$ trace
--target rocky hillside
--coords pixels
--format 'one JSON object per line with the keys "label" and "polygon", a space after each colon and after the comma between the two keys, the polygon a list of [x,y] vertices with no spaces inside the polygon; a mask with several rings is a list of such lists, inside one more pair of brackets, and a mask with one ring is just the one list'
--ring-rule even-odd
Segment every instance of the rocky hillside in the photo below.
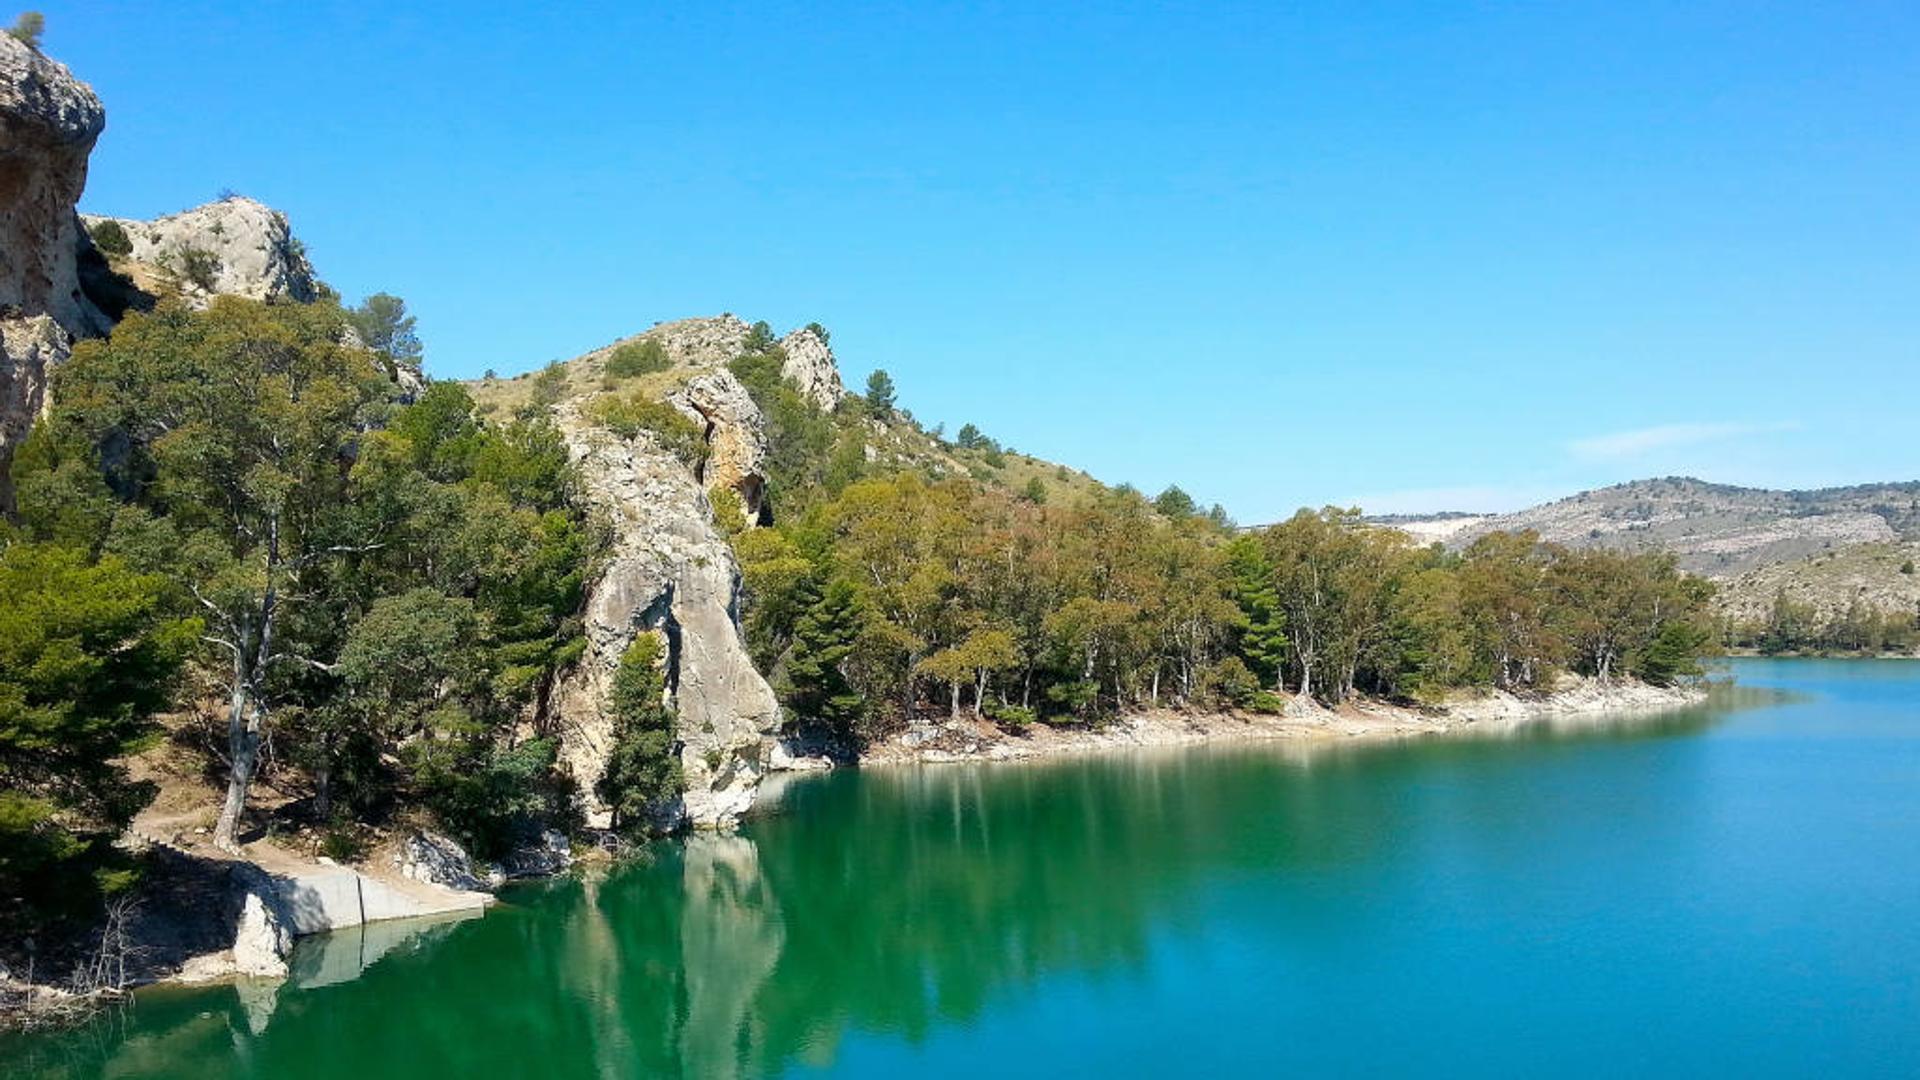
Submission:
{"label": "rocky hillside", "polygon": [[1737,622],[1761,619],[1781,591],[1827,616],[1846,609],[1855,599],[1887,611],[1912,611],[1920,601],[1920,577],[1902,570],[1920,550],[1920,481],[1808,490],[1772,490],[1720,485],[1689,478],[1661,478],[1597,489],[1509,514],[1485,516],[1451,514],[1377,519],[1421,538],[1460,547],[1493,530],[1533,530],[1548,540],[1570,545],[1670,550],[1684,568],[1720,581],[1718,608]]}
{"label": "rocky hillside", "polygon": [[[480,411],[499,420],[545,414],[557,421],[585,483],[586,499],[610,531],[610,552],[590,590],[586,615],[587,653],[553,694],[567,764],[587,789],[605,769],[613,743],[613,721],[607,711],[608,689],[621,657],[640,632],[658,632],[666,644],[666,675],[679,711],[680,763],[686,779],[683,812],[695,825],[728,823],[750,805],[761,777],[781,763],[779,704],[746,652],[740,629],[740,573],[719,519],[750,528],[770,523],[768,421],[729,364],[755,347],[755,328],[732,314],[665,322],[541,371],[467,383]],[[781,374],[811,405],[856,431],[862,460],[921,469],[932,475],[974,475],[1012,488],[1043,474],[1066,499],[1086,497],[1100,486],[1083,474],[1005,451],[977,452],[950,447],[903,416],[878,417],[851,405],[826,333],[809,325],[776,338]],[[618,430],[605,420],[604,405],[634,397],[667,406],[691,424],[701,444],[697,455],[646,426]],[[607,809],[590,799],[589,820],[604,824]],[[715,501],[737,502],[738,516]]]}

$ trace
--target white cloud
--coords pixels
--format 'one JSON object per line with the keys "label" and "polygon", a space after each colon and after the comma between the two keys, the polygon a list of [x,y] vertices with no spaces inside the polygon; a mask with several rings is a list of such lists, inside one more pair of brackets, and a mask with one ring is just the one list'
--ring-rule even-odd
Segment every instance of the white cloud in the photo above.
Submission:
{"label": "white cloud", "polygon": [[1724,422],[1695,422],[1671,424],[1591,436],[1570,441],[1566,447],[1574,457],[1586,461],[1611,461],[1640,457],[1657,450],[1718,442],[1750,435],[1794,430],[1800,426],[1797,422],[1782,421],[1767,423]]}

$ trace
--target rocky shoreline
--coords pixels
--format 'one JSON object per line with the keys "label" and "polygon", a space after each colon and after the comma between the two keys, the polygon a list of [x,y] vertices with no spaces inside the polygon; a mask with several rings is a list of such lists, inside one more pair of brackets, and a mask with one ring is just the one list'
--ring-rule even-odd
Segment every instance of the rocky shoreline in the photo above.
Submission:
{"label": "rocky shoreline", "polygon": [[[1522,696],[1500,691],[1459,695],[1436,707],[1420,708],[1363,699],[1332,708],[1292,700],[1280,714],[1210,713],[1158,710],[1132,714],[1100,729],[1057,729],[1038,724],[1014,733],[972,717],[911,730],[868,749],[859,763],[867,767],[966,762],[1015,762],[1073,755],[1230,741],[1292,740],[1326,742],[1393,739],[1494,729],[1541,721],[1651,714],[1696,705],[1707,699],[1708,690],[1704,683],[1662,687],[1619,679],[1608,685],[1575,676],[1565,676],[1559,689],[1544,695]],[[796,770],[826,767],[819,759],[798,758],[787,767]]]}

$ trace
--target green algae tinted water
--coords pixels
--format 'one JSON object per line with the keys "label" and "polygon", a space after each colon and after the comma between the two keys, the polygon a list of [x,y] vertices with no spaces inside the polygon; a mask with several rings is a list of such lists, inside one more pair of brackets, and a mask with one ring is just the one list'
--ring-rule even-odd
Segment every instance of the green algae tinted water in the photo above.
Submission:
{"label": "green algae tinted water", "polygon": [[774,815],[733,838],[696,838],[615,873],[519,889],[485,919],[303,943],[291,984],[143,993],[133,1011],[75,1034],[0,1044],[0,1070],[30,1075],[160,1077],[697,1076],[1160,1076],[1236,1071],[1255,1075],[1920,1076],[1920,662],[1736,661],[1742,692],[1713,705],[1652,720],[1306,753],[1274,746],[1215,747],[1038,765],[845,772],[789,785]]}

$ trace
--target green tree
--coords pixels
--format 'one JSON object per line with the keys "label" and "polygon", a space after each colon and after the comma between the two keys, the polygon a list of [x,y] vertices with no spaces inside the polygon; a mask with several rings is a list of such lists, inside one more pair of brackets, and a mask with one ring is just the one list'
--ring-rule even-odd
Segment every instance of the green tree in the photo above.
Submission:
{"label": "green tree", "polygon": [[36,10],[21,13],[14,23],[6,32],[11,37],[25,44],[29,47],[38,50],[41,45],[41,39],[45,29],[45,16]]}
{"label": "green tree", "polygon": [[615,674],[608,702],[614,721],[614,746],[595,793],[612,809],[616,829],[643,832],[664,803],[680,794],[684,782],[680,765],[675,755],[675,712],[666,700],[660,637],[652,632],[641,632],[623,655]]}
{"label": "green tree", "polygon": [[405,300],[392,294],[381,292],[370,295],[357,307],[348,312],[348,318],[362,344],[392,360],[417,368],[424,349],[416,331],[416,318],[407,312]]}
{"label": "green tree", "polygon": [[809,582],[802,588],[804,609],[795,624],[792,645],[785,665],[788,703],[803,722],[817,723],[840,738],[851,738],[865,710],[865,698],[849,681],[845,667],[855,648],[860,629],[860,615],[857,592],[850,583],[835,579],[822,588]]}
{"label": "green tree", "polygon": [[1225,569],[1228,593],[1239,609],[1239,650],[1250,670],[1267,686],[1280,690],[1289,649],[1284,627],[1284,618],[1274,580],[1274,569],[1258,536],[1244,535],[1229,541],[1226,551]]}
{"label": "green tree", "polygon": [[891,414],[895,408],[896,390],[893,378],[883,369],[877,369],[868,376],[864,398],[873,414],[884,417]]}
{"label": "green tree", "polygon": [[334,563],[382,546],[381,524],[351,511],[347,469],[367,416],[392,390],[359,352],[341,347],[342,315],[323,305],[272,305],[218,296],[204,313],[165,303],[150,315],[130,314],[110,339],[82,342],[57,376],[51,439],[66,446],[65,457],[82,461],[108,445],[116,452],[103,462],[106,486],[132,504],[129,513],[114,512],[109,540],[164,550],[165,566],[198,604],[206,624],[205,641],[222,656],[228,699],[229,787],[215,830],[215,844],[231,850],[281,676],[321,662],[301,635],[289,635],[288,611],[310,603]]}
{"label": "green tree", "polygon": [[1048,500],[1048,492],[1045,484],[1038,476],[1030,478],[1022,491],[1021,497],[1026,501],[1037,506],[1045,505]]}
{"label": "green tree", "polygon": [[85,910],[89,901],[127,881],[114,867],[112,843],[151,797],[152,784],[133,781],[119,761],[158,734],[151,717],[166,706],[176,674],[200,632],[196,622],[168,616],[163,578],[133,572],[112,555],[91,564],[81,552],[50,545],[17,543],[0,550],[0,929],[21,933],[48,916]]}
{"label": "green tree", "polygon": [[1170,485],[1154,499],[1155,509],[1162,515],[1171,519],[1180,519],[1190,517],[1198,512],[1197,504],[1185,491],[1176,485]]}
{"label": "green tree", "polygon": [[132,242],[125,230],[117,221],[106,219],[97,223],[88,232],[95,246],[103,253],[116,256],[126,256],[132,253]]}

